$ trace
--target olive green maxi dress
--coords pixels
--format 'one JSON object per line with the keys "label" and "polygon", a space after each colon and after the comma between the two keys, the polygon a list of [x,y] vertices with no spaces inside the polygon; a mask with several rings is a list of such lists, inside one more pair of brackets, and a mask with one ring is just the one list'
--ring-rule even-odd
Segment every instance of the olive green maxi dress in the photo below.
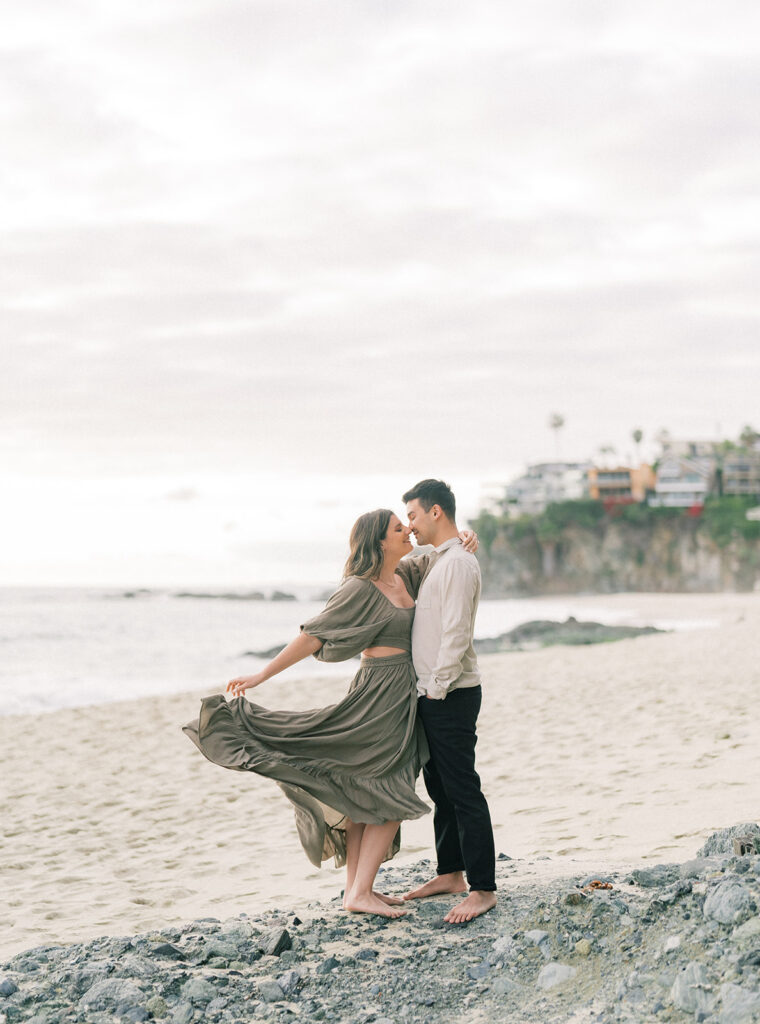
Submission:
{"label": "olive green maxi dress", "polygon": [[[346,696],[337,704],[307,712],[269,710],[240,697],[227,701],[222,693],[202,699],[200,717],[182,729],[209,760],[228,769],[253,772],[274,779],[294,806],[298,834],[309,860],[317,866],[332,856],[337,867],[346,862],[345,819],[368,824],[419,818],[430,809],[415,794],[415,780],[429,756],[424,732],[416,717],[416,679],[411,660],[411,628],[415,609],[394,606],[370,580],[348,576],[322,611],[300,628],[324,643],[314,657],[326,662],[341,662],[372,646],[398,647],[407,653],[387,657],[363,658]],[[403,561],[400,573],[411,595],[415,597],[425,564],[423,558]],[[398,832],[386,854],[386,860],[399,851],[401,838]]]}

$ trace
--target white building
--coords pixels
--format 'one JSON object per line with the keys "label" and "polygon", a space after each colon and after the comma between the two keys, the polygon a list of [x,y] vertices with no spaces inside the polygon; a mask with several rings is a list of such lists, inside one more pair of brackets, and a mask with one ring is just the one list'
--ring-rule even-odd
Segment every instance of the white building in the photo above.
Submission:
{"label": "white building", "polygon": [[586,474],[592,463],[547,462],[528,465],[526,473],[507,485],[503,505],[506,513],[516,515],[532,515],[541,514],[549,503],[570,500],[578,500],[588,495]]}
{"label": "white building", "polygon": [[714,477],[715,467],[715,459],[708,456],[688,458],[667,454],[662,459],[658,467],[654,495],[649,496],[648,505],[659,507],[690,507],[704,504],[705,499],[710,492]]}

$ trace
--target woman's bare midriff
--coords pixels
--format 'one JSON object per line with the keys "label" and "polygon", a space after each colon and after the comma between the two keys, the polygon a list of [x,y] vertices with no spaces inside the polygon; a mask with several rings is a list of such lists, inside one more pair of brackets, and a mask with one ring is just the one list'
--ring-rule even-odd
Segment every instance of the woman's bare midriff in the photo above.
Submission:
{"label": "woman's bare midriff", "polygon": [[402,649],[391,647],[378,646],[376,647],[368,648],[362,652],[362,657],[373,658],[386,657],[401,654],[409,653]]}

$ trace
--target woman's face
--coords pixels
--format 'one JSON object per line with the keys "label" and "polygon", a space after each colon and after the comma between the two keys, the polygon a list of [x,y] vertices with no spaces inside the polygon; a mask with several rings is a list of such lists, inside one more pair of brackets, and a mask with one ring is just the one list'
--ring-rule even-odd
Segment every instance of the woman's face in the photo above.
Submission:
{"label": "woman's face", "polygon": [[401,558],[413,548],[410,539],[411,528],[403,525],[397,516],[393,514],[390,519],[386,534],[381,543],[385,558]]}

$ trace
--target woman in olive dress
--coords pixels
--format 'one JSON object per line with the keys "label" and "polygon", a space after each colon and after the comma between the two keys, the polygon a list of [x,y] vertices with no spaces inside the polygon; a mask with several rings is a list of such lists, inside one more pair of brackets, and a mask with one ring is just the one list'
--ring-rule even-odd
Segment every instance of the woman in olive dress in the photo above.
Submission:
{"label": "woman in olive dress", "polygon": [[[222,694],[203,699],[199,718],[183,729],[209,760],[233,770],[250,771],[275,779],[294,806],[299,837],[308,857],[317,866],[332,855],[337,866],[346,865],[345,909],[398,918],[402,901],[373,891],[378,867],[400,849],[400,820],[419,818],[430,810],[415,794],[415,780],[428,756],[424,732],[416,717],[416,679],[410,655],[414,601],[427,565],[426,555],[400,560],[411,551],[410,531],[390,510],[380,509],[361,516],[353,526],[343,581],[322,612],[302,625],[300,633],[261,672],[231,680],[226,689],[235,697],[228,702]],[[361,653],[361,664],[344,699],[332,706],[305,712],[270,710],[250,702],[241,695],[310,655],[327,662],[345,661]],[[477,547],[476,536],[466,531],[461,537],[471,547]]]}

